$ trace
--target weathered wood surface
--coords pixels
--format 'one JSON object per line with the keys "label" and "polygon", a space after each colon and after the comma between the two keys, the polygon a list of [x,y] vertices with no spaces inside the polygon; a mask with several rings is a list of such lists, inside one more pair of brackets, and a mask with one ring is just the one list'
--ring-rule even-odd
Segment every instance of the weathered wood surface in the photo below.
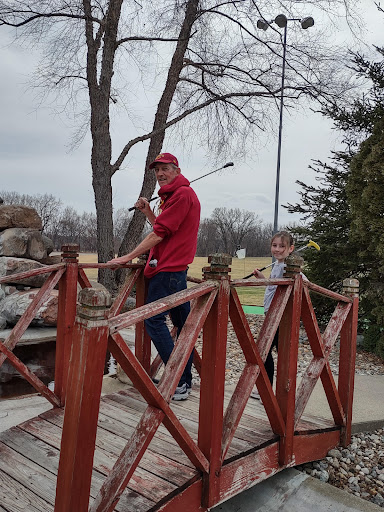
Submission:
{"label": "weathered wood surface", "polygon": [[[0,512],[53,512],[64,413],[62,409],[53,409],[0,434]],[[195,468],[164,426],[159,427],[115,508],[119,512],[147,512],[160,502],[166,503],[180,493],[184,496],[186,489],[190,489],[191,500],[195,500],[200,486],[201,473]],[[275,473],[278,454],[278,436],[273,433],[263,406],[257,401],[249,399],[226,456],[226,464],[222,471],[225,485],[220,485],[220,498],[225,499],[243,489],[246,481],[248,487]],[[134,431],[147,405],[139,393],[132,387],[127,390],[103,397],[100,406],[91,487],[91,504]],[[330,420],[303,416],[298,426],[293,444],[296,464],[322,455],[326,449],[337,444],[340,432]],[[199,402],[199,389],[195,387],[187,402],[171,402],[172,409],[192,438],[197,442],[198,434]],[[225,390],[224,408],[230,403],[232,391]],[[172,501],[163,509],[170,511],[177,503]],[[240,464],[242,477],[238,480]]]}
{"label": "weathered wood surface", "polygon": [[60,263],[60,264],[44,266],[44,267],[15,274],[11,274],[0,278],[0,283],[6,283],[11,281],[19,281],[25,278],[33,277],[39,275],[50,273],[57,271],[61,269],[65,269],[65,263]]}

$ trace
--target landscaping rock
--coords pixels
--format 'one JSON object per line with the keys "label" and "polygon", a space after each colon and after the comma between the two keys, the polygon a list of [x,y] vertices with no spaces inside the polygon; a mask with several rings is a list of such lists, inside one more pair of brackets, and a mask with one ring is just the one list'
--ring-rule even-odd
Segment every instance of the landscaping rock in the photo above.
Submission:
{"label": "landscaping rock", "polygon": [[52,249],[49,243],[50,239],[42,234],[40,231],[28,228],[10,228],[0,232],[0,256],[27,258],[39,261],[48,256],[47,248],[48,246],[51,253]]}
{"label": "landscaping rock", "polygon": [[20,227],[29,228],[40,230],[42,229],[42,222],[40,217],[35,209],[30,207],[19,205],[8,205],[0,204],[0,230],[16,227],[16,228]]}
{"label": "landscaping rock", "polygon": [[[1,314],[6,320],[8,324],[15,325],[31,303],[35,297],[39,290],[31,290],[27,291],[17,292],[6,297],[1,303]],[[30,325],[33,326],[57,326],[58,294],[58,290],[53,290],[50,296],[44,305],[39,309]]]}
{"label": "landscaping rock", "polygon": [[47,278],[47,274],[40,275],[18,280],[12,280],[12,275],[44,267],[44,265],[36,261],[24,258],[20,258],[0,256],[0,277],[10,277],[6,284],[22,285],[34,287],[41,287]]}

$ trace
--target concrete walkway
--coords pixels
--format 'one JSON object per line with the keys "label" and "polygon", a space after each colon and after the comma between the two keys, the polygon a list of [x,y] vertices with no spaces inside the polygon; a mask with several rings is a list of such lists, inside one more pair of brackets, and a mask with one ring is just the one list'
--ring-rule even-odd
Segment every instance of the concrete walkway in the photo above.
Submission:
{"label": "concrete walkway", "polygon": [[[215,507],[213,512],[308,512],[313,510],[317,512],[380,512],[382,508],[318,480],[294,469],[287,469],[222,504]],[[353,419],[353,432],[371,431],[384,426],[384,376],[366,376],[356,375],[355,380]],[[0,431],[6,430],[51,408],[50,404],[42,397],[37,395],[32,395],[27,397],[16,399],[0,400]],[[328,404],[320,382],[316,386],[305,412],[327,418],[331,416]],[[114,377],[104,376],[102,394],[108,394],[123,389],[127,386]]]}
{"label": "concrete walkway", "polygon": [[382,512],[382,508],[372,503],[352,495],[347,492],[320,481],[295,469],[286,469],[238,495],[222,504],[210,509],[214,512],[340,512]]}

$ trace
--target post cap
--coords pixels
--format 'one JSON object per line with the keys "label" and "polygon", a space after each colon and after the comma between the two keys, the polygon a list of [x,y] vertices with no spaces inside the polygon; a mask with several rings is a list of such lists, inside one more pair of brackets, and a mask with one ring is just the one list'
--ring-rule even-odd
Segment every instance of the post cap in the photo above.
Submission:
{"label": "post cap", "polygon": [[353,297],[357,297],[359,293],[359,282],[357,279],[351,278],[347,278],[343,280],[343,294],[346,295]]}
{"label": "post cap", "polygon": [[296,253],[292,253],[287,257],[285,261],[286,263],[286,269],[285,267],[284,277],[292,277],[296,274],[300,273],[303,265],[304,264],[304,260],[300,255]]}
{"label": "post cap", "polygon": [[77,313],[79,317],[95,320],[101,320],[107,318],[108,310],[111,305],[111,296],[107,289],[85,288],[79,292],[79,300],[80,304]]}

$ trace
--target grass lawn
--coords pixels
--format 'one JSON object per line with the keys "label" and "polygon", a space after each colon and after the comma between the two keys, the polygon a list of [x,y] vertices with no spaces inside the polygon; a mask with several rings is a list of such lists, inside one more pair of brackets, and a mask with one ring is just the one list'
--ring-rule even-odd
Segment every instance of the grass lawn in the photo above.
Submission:
{"label": "grass lawn", "polygon": [[[232,279],[240,279],[249,274],[256,268],[261,268],[271,263],[271,258],[258,258],[248,257],[250,258],[241,259],[233,258],[231,266],[231,275]],[[246,288],[238,288],[238,293],[242,304],[255,305],[263,305],[264,287],[248,287]],[[208,265],[208,257],[196,257],[189,268],[188,274],[193,277],[198,278],[202,278],[202,268]],[[79,257],[80,263],[97,263],[97,255],[89,253],[80,253]],[[89,279],[97,280],[97,269],[86,269],[85,271]],[[265,277],[269,277],[271,268],[268,268],[264,273]]]}

